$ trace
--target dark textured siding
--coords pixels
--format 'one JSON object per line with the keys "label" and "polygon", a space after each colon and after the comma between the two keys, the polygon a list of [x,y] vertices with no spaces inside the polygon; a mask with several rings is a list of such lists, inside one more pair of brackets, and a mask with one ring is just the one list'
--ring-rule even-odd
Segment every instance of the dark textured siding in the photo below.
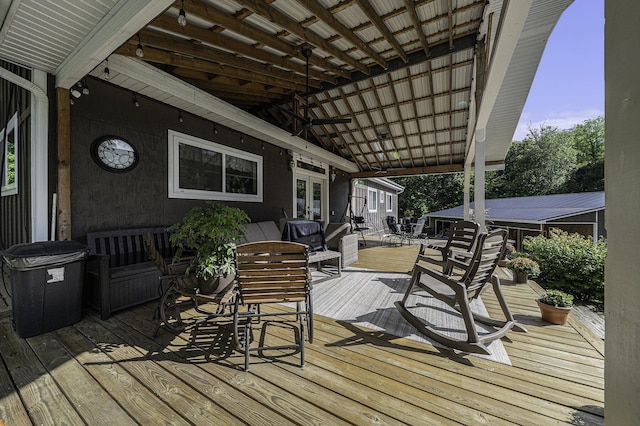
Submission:
{"label": "dark textured siding", "polygon": [[[169,129],[263,156],[264,174],[264,203],[228,202],[224,203],[244,209],[253,221],[272,220],[278,221],[282,216],[282,208],[286,209],[291,217],[292,195],[292,173],[288,168],[289,157],[277,147],[260,141],[245,135],[242,143],[240,133],[217,124],[217,135],[213,131],[213,123],[183,112],[184,123],[178,121],[179,110],[171,106],[138,96],[139,109],[132,104],[134,94],[94,78],[88,80],[91,93],[77,100],[71,110],[71,178],[72,238],[82,240],[89,231],[154,226],[165,226],[177,222],[192,206],[204,204],[199,200],[168,199],[167,134]],[[90,154],[91,143],[98,137],[109,134],[121,136],[130,141],[140,153],[140,164],[129,173],[116,174],[105,171],[94,163]]]}
{"label": "dark textured siding", "polygon": [[[1,197],[0,202],[0,237],[3,248],[19,243],[30,242],[31,235],[30,222],[30,150],[31,130],[31,112],[30,107],[31,103],[30,92],[1,78],[0,81],[0,129],[5,128],[7,120],[11,118],[16,111],[18,112],[18,194]],[[25,68],[0,60],[0,66],[27,80],[31,80],[31,72]],[[4,150],[4,139],[1,144]]]}

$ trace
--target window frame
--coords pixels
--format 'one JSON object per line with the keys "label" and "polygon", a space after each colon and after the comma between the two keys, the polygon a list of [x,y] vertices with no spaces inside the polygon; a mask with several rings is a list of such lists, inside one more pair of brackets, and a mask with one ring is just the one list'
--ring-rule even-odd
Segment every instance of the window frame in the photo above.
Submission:
{"label": "window frame", "polygon": [[[378,210],[378,191],[377,189],[368,187],[367,190],[367,196],[368,212],[372,213],[376,213]],[[375,196],[375,200],[372,200],[372,194],[374,198]]]}
{"label": "window frame", "polygon": [[393,212],[393,194],[389,192],[388,192],[385,194],[386,198],[386,212]]}
{"label": "window frame", "polygon": [[[200,138],[175,131],[169,129],[168,134],[168,198],[193,199],[227,201],[256,202],[263,202],[263,187],[264,183],[263,168],[263,156],[254,154]],[[181,143],[222,154],[222,191],[197,190],[179,187],[179,168],[180,164],[179,149]],[[226,164],[227,156],[231,156],[256,163],[257,194],[242,194],[226,192]]]}
{"label": "window frame", "polygon": [[[1,196],[17,195],[18,193],[19,149],[18,148],[19,143],[18,126],[18,113],[16,112],[8,122],[6,128],[0,131],[0,141],[2,141],[4,148],[4,161],[2,165],[2,176],[0,176],[0,190]],[[8,145],[9,139],[8,137],[5,145],[5,134],[12,134],[14,149],[13,148],[14,160],[14,182],[6,185],[2,184],[2,182],[6,182],[8,178],[8,168],[9,164],[8,156],[9,152]]]}

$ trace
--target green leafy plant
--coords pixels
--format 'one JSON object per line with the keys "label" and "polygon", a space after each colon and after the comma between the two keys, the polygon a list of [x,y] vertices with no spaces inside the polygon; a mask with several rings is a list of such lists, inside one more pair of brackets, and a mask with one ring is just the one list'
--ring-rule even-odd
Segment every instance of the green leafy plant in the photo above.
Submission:
{"label": "green leafy plant", "polygon": [[553,306],[560,307],[572,307],[574,297],[569,294],[559,290],[555,290],[551,289],[546,291],[546,294],[542,296],[539,300],[542,303]]}
{"label": "green leafy plant", "polygon": [[551,229],[548,238],[543,236],[529,237],[523,241],[524,248],[532,254],[532,258],[539,263],[541,272],[538,277],[539,284],[546,288],[561,290],[573,294],[577,299],[599,303],[604,303],[604,267],[607,249],[605,240],[595,242],[578,234],[572,234],[556,229]]}
{"label": "green leafy plant", "polygon": [[180,259],[187,252],[194,251],[194,256],[190,262],[188,272],[194,269],[197,276],[206,280],[218,274],[228,275],[234,273],[234,251],[237,241],[245,235],[245,225],[249,222],[249,218],[245,212],[237,208],[230,207],[220,203],[208,201],[206,207],[194,207],[183,217],[181,222],[173,225],[168,228],[171,243],[176,249],[174,260]]}
{"label": "green leafy plant", "polygon": [[540,269],[538,263],[531,259],[524,257],[516,257],[509,261],[507,265],[508,269],[509,269],[515,272],[519,272],[524,273],[528,276],[536,276],[540,273]]}

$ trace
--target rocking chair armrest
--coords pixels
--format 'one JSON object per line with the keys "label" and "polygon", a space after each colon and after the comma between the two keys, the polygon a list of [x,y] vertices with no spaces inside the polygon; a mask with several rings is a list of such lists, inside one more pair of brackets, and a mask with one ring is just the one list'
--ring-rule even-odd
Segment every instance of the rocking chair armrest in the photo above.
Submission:
{"label": "rocking chair armrest", "polygon": [[414,268],[414,276],[418,271],[424,273],[450,287],[457,293],[466,289],[466,285],[462,282],[459,281],[454,278],[439,271],[431,269],[423,265],[416,264]]}

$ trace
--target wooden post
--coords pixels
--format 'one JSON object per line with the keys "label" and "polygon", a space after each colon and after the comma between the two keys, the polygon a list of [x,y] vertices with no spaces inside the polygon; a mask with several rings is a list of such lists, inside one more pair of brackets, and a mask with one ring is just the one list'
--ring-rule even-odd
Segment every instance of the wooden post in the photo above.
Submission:
{"label": "wooden post", "polygon": [[70,240],[71,236],[70,177],[70,99],[68,89],[58,87],[57,90],[57,150],[57,201],[58,205],[57,216],[57,230],[58,240]]}

